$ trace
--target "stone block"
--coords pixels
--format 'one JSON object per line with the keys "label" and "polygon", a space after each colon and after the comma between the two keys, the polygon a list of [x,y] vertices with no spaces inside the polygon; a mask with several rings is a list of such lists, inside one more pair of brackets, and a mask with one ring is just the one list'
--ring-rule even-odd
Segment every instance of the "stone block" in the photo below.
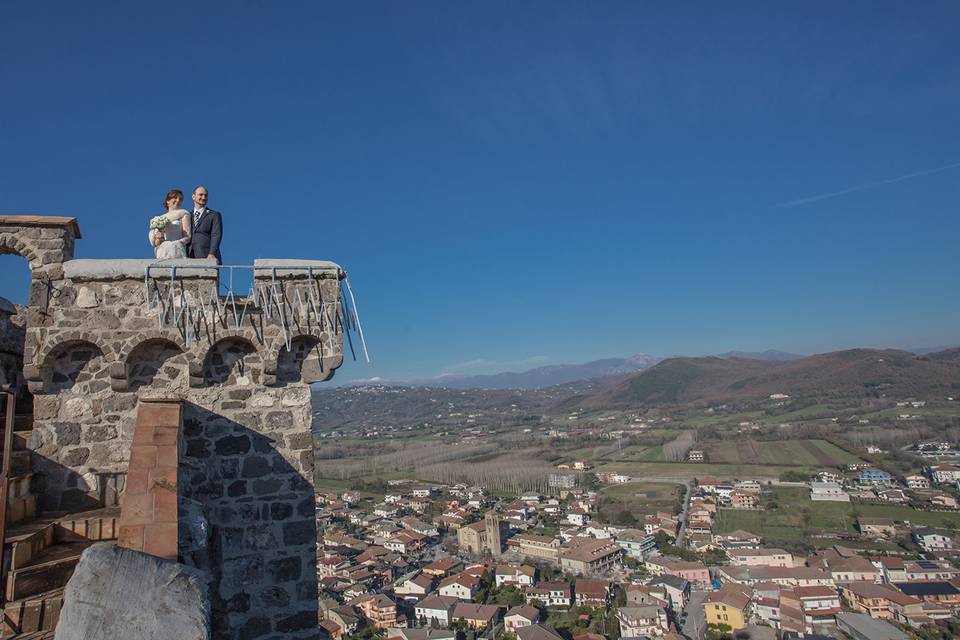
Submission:
{"label": "stone block", "polygon": [[114,640],[118,638],[135,638],[139,640],[210,640],[210,602],[203,573],[191,568],[107,543],[98,543],[85,550],[65,590],[63,606],[55,634],[55,640]]}
{"label": "stone block", "polygon": [[170,523],[155,523],[144,528],[144,535],[143,552],[157,557],[172,560],[177,559],[178,549],[178,526],[176,522]]}
{"label": "stone block", "polygon": [[75,303],[79,308],[92,308],[98,305],[97,297],[95,292],[91,287],[83,286],[78,290]]}
{"label": "stone block", "polygon": [[39,395],[34,397],[34,417],[37,419],[52,419],[57,417],[60,404],[59,398],[55,395]]}

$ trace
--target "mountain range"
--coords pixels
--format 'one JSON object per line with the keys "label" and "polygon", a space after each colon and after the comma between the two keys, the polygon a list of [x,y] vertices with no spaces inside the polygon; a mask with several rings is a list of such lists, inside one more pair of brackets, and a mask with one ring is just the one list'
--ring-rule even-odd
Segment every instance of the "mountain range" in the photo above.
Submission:
{"label": "mountain range", "polygon": [[637,354],[626,358],[607,358],[580,364],[566,364],[542,366],[522,372],[507,372],[485,375],[459,376],[444,376],[437,378],[415,380],[407,383],[411,386],[425,386],[464,389],[538,389],[583,380],[629,374],[643,370],[660,362],[663,358],[642,354]]}
{"label": "mountain range", "polygon": [[[388,385],[414,387],[499,390],[516,389],[532,390],[587,380],[597,380],[608,386],[620,381],[616,379],[644,371],[663,361],[682,360],[692,361],[713,359],[754,361],[759,364],[741,366],[767,367],[763,363],[782,363],[805,360],[808,356],[779,350],[770,349],[763,351],[744,351],[736,350],[701,358],[666,358],[645,354],[637,354],[623,358],[606,358],[578,364],[547,365],[520,372],[506,372],[478,375],[447,375],[409,380],[382,380],[378,378],[352,384],[355,385]],[[913,356],[950,351],[956,347],[941,347],[937,348],[912,349],[899,352]],[[872,351],[869,349],[854,349],[846,351]]]}
{"label": "mountain range", "polygon": [[883,395],[888,397],[929,399],[960,395],[960,348],[921,355],[894,349],[850,349],[788,360],[766,360],[732,357],[669,358],[642,372],[628,377],[605,389],[567,399],[558,405],[559,412],[574,409],[612,409],[655,404],[677,404],[761,399],[780,392],[791,396],[844,397]]}

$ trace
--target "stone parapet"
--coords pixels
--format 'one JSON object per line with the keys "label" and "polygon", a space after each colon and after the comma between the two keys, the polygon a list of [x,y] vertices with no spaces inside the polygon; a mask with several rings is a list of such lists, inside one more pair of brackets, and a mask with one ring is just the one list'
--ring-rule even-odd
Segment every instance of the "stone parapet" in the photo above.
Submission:
{"label": "stone parapet", "polygon": [[[126,544],[200,568],[209,579],[214,638],[295,638],[317,636],[316,540],[311,397],[309,383],[328,380],[343,361],[343,335],[350,324],[340,297],[343,272],[334,262],[294,260],[261,260],[247,267],[252,283],[251,295],[239,296],[229,289],[230,271],[203,260],[157,262],[146,260],[72,260],[74,241],[80,233],[73,218],[40,220],[0,216],[0,253],[18,253],[28,259],[32,272],[30,304],[25,314],[23,372],[34,398],[33,430],[28,446],[35,452],[33,486],[43,510],[72,510],[102,506],[106,487],[118,487],[127,519],[121,536]],[[172,425],[139,431],[136,415],[149,413],[158,400],[177,405],[182,425],[172,447]],[[176,519],[163,488],[176,490]],[[176,459],[176,482],[169,477],[171,455]],[[172,528],[176,529],[176,551],[169,545]]]}

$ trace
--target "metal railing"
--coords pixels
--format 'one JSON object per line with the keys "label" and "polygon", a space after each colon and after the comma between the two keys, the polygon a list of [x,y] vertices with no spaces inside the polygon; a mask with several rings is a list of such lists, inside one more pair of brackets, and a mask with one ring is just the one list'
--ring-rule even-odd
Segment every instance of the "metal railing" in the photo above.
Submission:
{"label": "metal railing", "polygon": [[[188,346],[197,338],[202,327],[217,323],[225,326],[232,323],[239,330],[251,311],[258,310],[269,320],[276,319],[283,328],[286,349],[291,350],[294,325],[316,321],[322,326],[325,321],[330,330],[342,327],[354,360],[356,356],[351,333],[356,329],[366,362],[370,360],[358,311],[348,274],[338,267],[334,269],[308,265],[261,266],[253,265],[167,265],[156,263],[144,268],[144,292],[148,311],[157,310],[159,329],[172,325],[180,329]],[[211,290],[201,298],[197,298],[198,292],[184,287],[182,274],[200,272],[216,270],[217,278]],[[253,276],[247,296],[237,296],[234,290],[234,271],[248,272]],[[336,300],[325,300],[318,279],[334,279],[338,281],[338,295]],[[286,275],[297,271],[297,277],[307,276],[302,284]],[[166,283],[166,291],[155,277],[158,272]],[[228,279],[223,282],[224,272]]]}

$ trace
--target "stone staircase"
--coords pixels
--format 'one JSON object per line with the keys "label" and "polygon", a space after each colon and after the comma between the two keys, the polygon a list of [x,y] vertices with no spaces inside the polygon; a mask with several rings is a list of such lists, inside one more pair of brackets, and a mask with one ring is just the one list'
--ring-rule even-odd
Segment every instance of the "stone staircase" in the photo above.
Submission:
{"label": "stone staircase", "polygon": [[73,572],[82,551],[96,541],[116,539],[119,508],[108,508],[78,513],[37,513],[36,496],[30,492],[33,453],[27,447],[33,425],[31,396],[17,400],[15,412],[7,509],[7,527],[3,543],[3,618],[0,624],[0,638],[35,639],[52,638],[63,600],[63,589]]}

